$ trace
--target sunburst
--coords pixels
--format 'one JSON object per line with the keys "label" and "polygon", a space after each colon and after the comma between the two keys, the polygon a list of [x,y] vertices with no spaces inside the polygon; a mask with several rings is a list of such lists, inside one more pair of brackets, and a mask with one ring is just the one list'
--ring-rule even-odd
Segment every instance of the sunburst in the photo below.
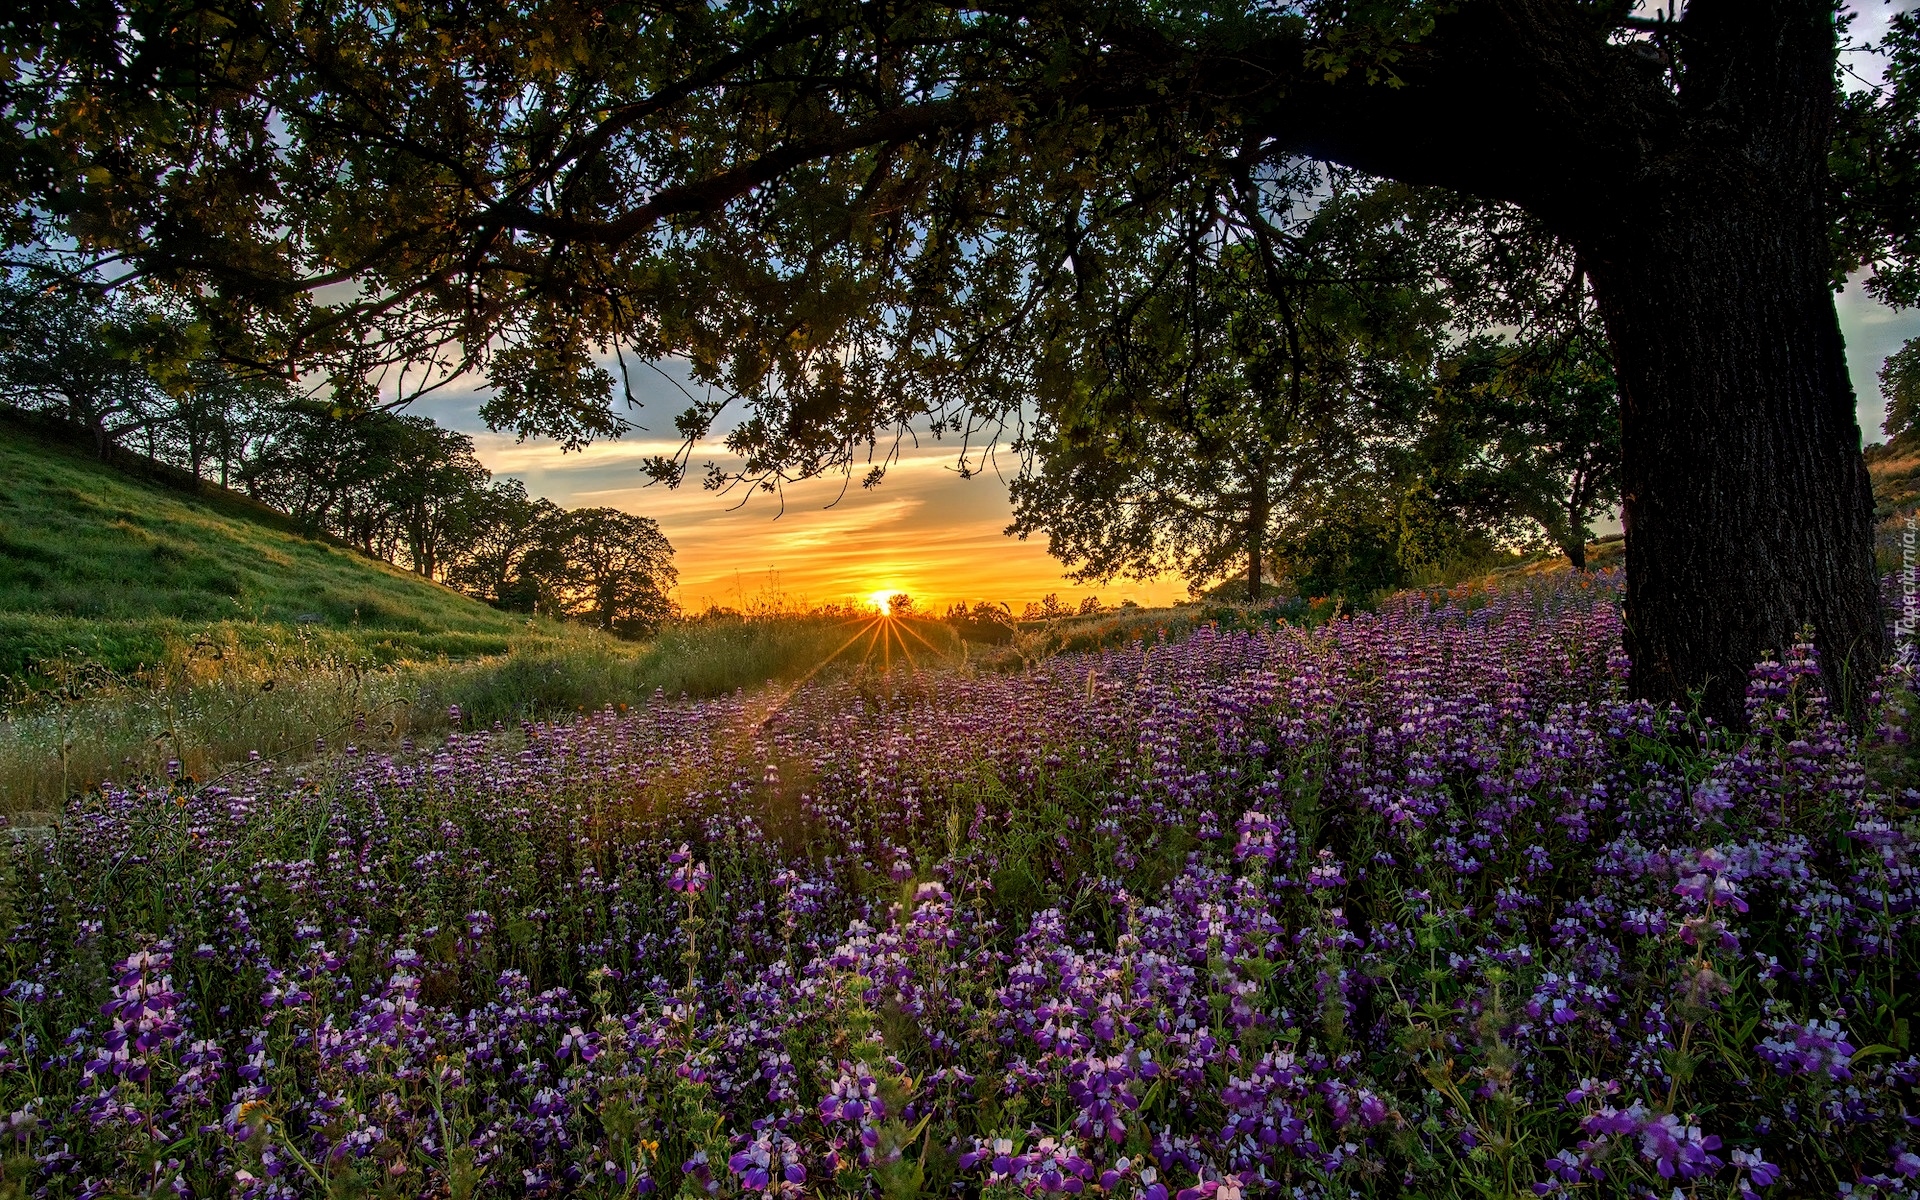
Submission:
{"label": "sunburst", "polygon": [[918,666],[923,658],[947,659],[950,654],[926,639],[911,620],[893,613],[889,601],[900,589],[888,588],[874,591],[865,598],[873,610],[870,615],[853,618],[843,623],[850,635],[799,678],[781,688],[768,690],[755,721],[761,725],[783,707],[803,687],[833,663],[853,661],[855,653],[860,666],[877,669],[884,677],[891,678],[897,656],[908,669]]}

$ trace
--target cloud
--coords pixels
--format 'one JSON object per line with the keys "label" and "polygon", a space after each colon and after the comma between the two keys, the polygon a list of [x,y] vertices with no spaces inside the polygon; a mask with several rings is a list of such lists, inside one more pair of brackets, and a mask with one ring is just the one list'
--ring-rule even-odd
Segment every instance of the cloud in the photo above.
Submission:
{"label": "cloud", "polygon": [[[1095,588],[1067,583],[1060,564],[1046,554],[1044,543],[1005,537],[1011,507],[1002,471],[1014,464],[982,462],[977,449],[969,459],[972,478],[961,477],[959,443],[926,439],[897,446],[879,487],[861,487],[869,463],[859,461],[847,478],[836,475],[786,485],[775,494],[741,489],[718,494],[699,485],[705,462],[737,463],[717,441],[695,446],[689,481],[675,490],[646,483],[640,469],[649,457],[679,453],[682,443],[643,436],[599,443],[564,455],[554,443],[478,430],[472,432],[479,459],[498,475],[522,478],[531,492],[569,507],[609,506],[655,518],[676,548],[682,604],[697,608],[710,602],[736,603],[757,593],[778,591],[813,602],[859,597],[881,589],[910,591],[929,603],[984,599],[1004,600],[1017,607],[1050,591],[1073,598],[1098,592],[1111,601],[1169,602],[1186,594],[1177,579]],[[435,416],[459,427],[472,421],[450,410]],[[888,459],[888,446],[873,452],[875,462]]]}

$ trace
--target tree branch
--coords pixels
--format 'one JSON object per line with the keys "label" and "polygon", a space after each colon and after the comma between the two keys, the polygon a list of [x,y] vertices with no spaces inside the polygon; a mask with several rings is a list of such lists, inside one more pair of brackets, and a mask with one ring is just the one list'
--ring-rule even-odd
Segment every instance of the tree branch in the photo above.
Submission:
{"label": "tree branch", "polygon": [[549,216],[519,204],[501,204],[461,223],[471,230],[512,230],[596,245],[620,245],[640,235],[665,218],[693,214],[708,214],[801,165],[840,154],[982,124],[965,99],[955,98],[899,109],[833,135],[775,149],[743,165],[697,181],[663,189],[635,208],[608,221],[583,221]]}

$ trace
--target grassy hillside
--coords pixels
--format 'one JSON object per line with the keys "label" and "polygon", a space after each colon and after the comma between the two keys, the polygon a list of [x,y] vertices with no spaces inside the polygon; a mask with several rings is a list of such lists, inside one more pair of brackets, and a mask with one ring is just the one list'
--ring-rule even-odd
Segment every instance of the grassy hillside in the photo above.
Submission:
{"label": "grassy hillside", "polygon": [[1865,457],[1872,483],[1875,508],[1877,565],[1882,572],[1899,570],[1905,563],[1904,530],[1920,506],[1920,446],[1910,436],[1865,448]]}
{"label": "grassy hillside", "polygon": [[300,532],[283,516],[244,497],[205,486],[196,494],[102,464],[81,447],[13,420],[0,421],[0,675],[17,678],[50,660],[81,658],[118,673],[153,668],[185,643],[213,653],[343,655],[376,662],[498,653],[531,632],[565,637],[558,627],[503,613],[417,576]]}
{"label": "grassy hillside", "polygon": [[380,744],[447,728],[455,704],[462,723],[625,699],[638,691],[639,648],[577,627],[505,613],[350,549],[302,533],[284,514],[142,459],[106,465],[63,433],[0,411],[0,812],[57,806],[63,797],[108,779],[150,778],[172,769],[205,778],[252,752],[296,760],[325,738]]}
{"label": "grassy hillside", "polygon": [[[36,427],[0,411],[0,816],[57,809],[64,798],[108,780],[152,779],[170,774],[207,780],[254,753],[292,763],[326,745],[392,746],[404,739],[557,712],[646,702],[655,692],[708,696],[875,660],[876,627],[804,614],[766,620],[708,620],[670,626],[648,646],[625,642],[581,627],[503,613],[401,570],[302,532],[280,513],[140,459],[104,465],[58,430]],[[943,625],[923,624],[911,648],[950,656],[959,643]]]}

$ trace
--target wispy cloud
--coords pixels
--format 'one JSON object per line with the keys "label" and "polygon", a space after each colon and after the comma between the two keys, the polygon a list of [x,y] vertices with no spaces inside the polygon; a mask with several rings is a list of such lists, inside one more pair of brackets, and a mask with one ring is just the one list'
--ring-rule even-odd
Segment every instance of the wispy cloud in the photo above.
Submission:
{"label": "wispy cloud", "polygon": [[654,517],[676,547],[682,604],[733,603],[759,592],[777,591],[816,602],[868,595],[877,590],[906,590],[932,603],[993,598],[1019,606],[1050,591],[1071,598],[1094,594],[1160,604],[1185,595],[1180,581],[1123,582],[1101,588],[1070,584],[1042,542],[1005,537],[1011,507],[1002,472],[1015,469],[1011,460],[983,463],[976,448],[968,460],[972,478],[962,478],[959,444],[929,439],[875,448],[873,461],[889,460],[883,483],[871,489],[862,486],[869,462],[857,461],[850,473],[792,483],[770,493],[744,489],[716,493],[700,486],[704,464],[738,465],[720,441],[702,442],[689,452],[690,479],[676,490],[646,483],[640,468],[651,457],[683,453],[682,443],[641,434],[564,454],[551,441],[518,439],[479,428],[469,408],[448,402],[435,418],[472,433],[480,460],[498,475],[521,478],[532,492],[569,507],[607,506]]}
{"label": "wispy cloud", "polygon": [[[956,444],[930,441],[901,447],[878,488],[863,488],[864,464],[848,478],[833,476],[788,485],[776,493],[706,491],[694,477],[677,490],[645,484],[639,468],[650,456],[679,452],[680,443],[636,439],[596,444],[581,452],[561,454],[555,445],[482,432],[474,435],[479,458],[497,474],[521,477],[532,491],[569,507],[608,506],[653,517],[676,547],[681,602],[693,609],[775,591],[812,602],[861,597],[880,590],[904,590],[938,606],[956,600],[1001,599],[1017,607],[1050,591],[1071,598],[1098,593],[1115,602],[1128,597],[1144,603],[1166,603],[1185,594],[1180,581],[1124,582],[1100,588],[1069,584],[1041,541],[1020,541],[1004,535],[1011,507],[1004,479],[990,468],[963,479]],[[721,445],[696,446],[692,462],[729,461]]]}

